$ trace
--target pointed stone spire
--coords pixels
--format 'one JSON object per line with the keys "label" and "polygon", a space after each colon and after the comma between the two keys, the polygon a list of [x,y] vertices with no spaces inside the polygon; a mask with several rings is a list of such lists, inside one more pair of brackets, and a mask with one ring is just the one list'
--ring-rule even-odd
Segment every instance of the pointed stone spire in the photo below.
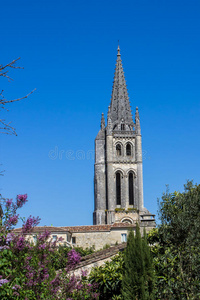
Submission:
{"label": "pointed stone spire", "polygon": [[101,130],[104,130],[105,128],[105,122],[104,113],[102,113],[101,122]]}
{"label": "pointed stone spire", "polygon": [[133,126],[133,122],[130,104],[127,89],[126,83],[123,70],[120,51],[120,47],[118,46],[117,60],[116,65],[114,79],[111,100],[111,117],[113,125],[118,124],[123,120],[125,124],[130,125],[131,127]]}
{"label": "pointed stone spire", "polygon": [[107,122],[107,135],[111,135],[112,133],[112,124],[111,113],[110,106],[108,107]]}
{"label": "pointed stone spire", "polygon": [[135,130],[137,135],[141,135],[140,119],[139,114],[138,107],[136,107],[135,120]]}

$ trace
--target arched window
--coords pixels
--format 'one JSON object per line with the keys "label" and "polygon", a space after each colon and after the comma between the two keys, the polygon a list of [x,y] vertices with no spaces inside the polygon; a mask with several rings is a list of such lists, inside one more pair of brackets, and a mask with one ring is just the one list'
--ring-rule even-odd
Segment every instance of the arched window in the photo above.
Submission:
{"label": "arched window", "polygon": [[129,173],[129,205],[134,205],[134,180],[133,173]]}
{"label": "arched window", "polygon": [[121,175],[118,171],[116,174],[116,203],[117,205],[121,205]]}
{"label": "arched window", "polygon": [[117,156],[121,156],[121,145],[119,144],[116,145],[116,150]]}
{"label": "arched window", "polygon": [[131,145],[128,143],[126,146],[126,154],[127,156],[131,156]]}
{"label": "arched window", "polygon": [[122,223],[133,224],[133,220],[130,218],[123,218],[122,221]]}

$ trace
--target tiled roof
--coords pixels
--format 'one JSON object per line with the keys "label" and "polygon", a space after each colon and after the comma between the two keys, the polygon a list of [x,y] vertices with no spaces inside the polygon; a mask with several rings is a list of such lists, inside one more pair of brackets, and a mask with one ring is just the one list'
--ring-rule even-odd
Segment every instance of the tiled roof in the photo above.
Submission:
{"label": "tiled roof", "polygon": [[[38,226],[34,228],[33,231],[33,232],[37,232],[40,233],[46,231],[44,230],[51,232],[63,232],[63,227],[46,226],[45,226]],[[17,228],[12,231],[19,233],[20,231],[21,233],[21,228]]]}
{"label": "tiled roof", "polygon": [[121,223],[119,222],[120,223],[115,223],[112,225],[110,226],[113,228],[135,228],[136,226],[136,224]]}
{"label": "tiled roof", "polygon": [[[38,233],[44,232],[45,230],[51,232],[61,232],[59,233],[69,232],[73,233],[78,232],[86,232],[105,231],[109,231],[113,228],[128,228],[135,227],[135,225],[123,223],[115,223],[112,225],[99,225],[75,226],[64,227],[46,226],[39,226],[34,228],[33,232]],[[13,230],[17,233],[21,232],[21,228],[18,228]]]}
{"label": "tiled roof", "polygon": [[109,247],[110,248],[100,250],[93,253],[89,255],[85,256],[82,257],[80,263],[74,268],[77,269],[87,266],[91,264],[93,264],[99,261],[102,261],[115,255],[120,251],[123,251],[126,247],[127,243],[123,243],[118,245],[117,245]]}

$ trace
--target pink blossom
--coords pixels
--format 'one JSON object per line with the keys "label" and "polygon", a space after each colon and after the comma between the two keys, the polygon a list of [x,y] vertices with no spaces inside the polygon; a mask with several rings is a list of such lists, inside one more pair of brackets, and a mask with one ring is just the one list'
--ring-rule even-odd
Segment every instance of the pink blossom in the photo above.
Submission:
{"label": "pink blossom", "polygon": [[9,209],[10,208],[12,203],[12,199],[7,199],[6,202],[5,206],[7,206],[5,207]]}
{"label": "pink blossom", "polygon": [[44,240],[44,241],[48,239],[50,237],[51,233],[49,231],[45,230],[45,232],[44,232],[38,236],[38,240]]}
{"label": "pink blossom", "polygon": [[16,284],[17,285],[15,285],[11,288],[14,290],[21,289],[21,286]]}
{"label": "pink blossom", "polygon": [[59,237],[57,241],[57,242],[61,242],[65,239],[63,237]]}
{"label": "pink blossom", "polygon": [[25,238],[22,236],[20,236],[17,241],[15,245],[15,248],[20,251],[24,249],[25,245]]}
{"label": "pink blossom", "polygon": [[17,194],[17,207],[20,208],[28,201],[27,198],[27,194],[21,195],[23,194],[19,194],[18,196]]}
{"label": "pink blossom", "polygon": [[13,239],[13,234],[12,233],[8,233],[6,237],[6,244],[9,244]]}
{"label": "pink blossom", "polygon": [[5,284],[9,282],[9,280],[5,279],[0,279],[0,287],[4,284]]}
{"label": "pink blossom", "polygon": [[41,245],[40,244],[38,248],[41,250],[42,248],[44,250],[46,247],[46,245],[44,244]]}
{"label": "pink blossom", "polygon": [[78,253],[73,249],[69,251],[67,255],[68,255],[68,263],[73,266],[74,266],[80,262],[81,257],[79,253]]}
{"label": "pink blossom", "polygon": [[26,233],[30,232],[33,228],[34,227],[39,224],[40,220],[39,216],[38,218],[37,216],[36,218],[31,216],[26,220],[25,224],[23,224],[22,228],[22,232],[25,233]]}
{"label": "pink blossom", "polygon": [[86,277],[88,272],[86,271],[88,270],[81,270],[81,273],[82,277]]}
{"label": "pink blossom", "polygon": [[0,246],[0,252],[2,250],[9,249],[9,247],[5,245],[4,246]]}
{"label": "pink blossom", "polygon": [[7,225],[9,226],[16,225],[17,224],[19,215],[13,215],[15,216],[10,216],[8,220],[7,221]]}

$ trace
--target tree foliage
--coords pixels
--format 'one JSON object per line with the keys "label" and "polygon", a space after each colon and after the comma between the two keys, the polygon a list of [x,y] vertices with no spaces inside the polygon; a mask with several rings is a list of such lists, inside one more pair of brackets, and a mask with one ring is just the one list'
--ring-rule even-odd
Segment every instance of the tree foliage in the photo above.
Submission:
{"label": "tree foliage", "polygon": [[200,298],[200,257],[199,253],[200,245],[200,185],[194,185],[190,180],[184,187],[184,193],[176,192],[170,194],[168,189],[163,195],[162,199],[159,203],[160,208],[159,208],[161,224],[148,237],[149,241],[152,245],[152,252],[154,255],[154,262],[157,275],[156,294],[157,299],[169,299],[192,300]]}
{"label": "tree foliage", "polygon": [[113,299],[118,300],[122,299],[121,296],[121,286],[123,273],[124,265],[124,259],[123,254],[124,253],[120,252],[109,261],[105,262],[105,264],[99,267],[95,267],[91,272],[89,278],[90,282],[93,283],[97,283],[98,285],[98,290],[100,294],[99,299],[102,300],[106,300]]}
{"label": "tree foliage", "polygon": [[153,292],[154,274],[152,266],[152,260],[149,248],[146,237],[146,233],[144,231],[144,236],[142,239],[140,232],[139,226],[137,224],[136,229],[136,234],[134,235],[133,231],[130,232],[128,237],[127,246],[124,257],[124,274],[122,282],[122,291],[123,299],[129,300],[133,300],[140,299],[140,300],[153,299]]}
{"label": "tree foliage", "polygon": [[194,185],[189,181],[185,186],[184,192],[165,193],[159,203],[161,224],[147,235],[145,231],[142,238],[137,224],[135,236],[131,230],[128,237],[127,247],[124,253],[120,253],[102,266],[93,269],[89,276],[84,272],[79,276],[74,276],[73,269],[79,261],[81,256],[92,253],[94,249],[70,249],[66,247],[56,247],[56,243],[50,239],[50,233],[46,232],[38,236],[37,243],[32,245],[25,236],[39,223],[39,218],[30,217],[23,221],[22,231],[20,235],[15,235],[12,230],[19,220],[18,210],[27,202],[27,195],[18,195],[15,202],[10,199],[1,199],[0,203],[4,203],[0,221],[0,299],[4,300],[21,299],[28,299],[32,300],[41,299],[71,299],[79,300],[83,299],[116,300],[145,300],[149,299],[166,300],[195,300],[200,299],[200,257],[199,253],[200,245],[200,185]]}
{"label": "tree foliage", "polygon": [[[57,247],[56,251],[53,252],[51,256],[51,263],[55,269],[55,270],[59,270],[65,268],[66,265],[68,260],[68,254],[72,249],[73,248],[65,245],[59,245],[59,247]],[[94,248],[92,247],[84,249],[81,247],[74,247],[73,249],[78,253],[79,253],[81,257],[94,253]]]}
{"label": "tree foliage", "polygon": [[31,216],[26,220],[22,219],[23,223],[21,234],[16,234],[12,231],[19,219],[18,211],[27,201],[27,195],[18,195],[15,202],[10,199],[5,199],[1,198],[2,207],[4,212],[0,221],[0,300],[7,300],[19,299],[31,300],[42,299],[46,300],[63,299],[75,299],[79,300],[84,299],[98,299],[97,286],[88,282],[85,272],[78,276],[74,276],[73,271],[74,267],[79,263],[81,256],[74,249],[70,249],[67,253],[67,258],[63,269],[56,272],[55,264],[52,261],[52,257],[55,257],[58,251],[56,243],[62,240],[60,239],[54,242],[50,239],[50,232],[46,231],[38,236],[35,244],[30,242],[27,238],[27,234],[30,234],[35,226],[39,223],[39,217],[35,218]]}

